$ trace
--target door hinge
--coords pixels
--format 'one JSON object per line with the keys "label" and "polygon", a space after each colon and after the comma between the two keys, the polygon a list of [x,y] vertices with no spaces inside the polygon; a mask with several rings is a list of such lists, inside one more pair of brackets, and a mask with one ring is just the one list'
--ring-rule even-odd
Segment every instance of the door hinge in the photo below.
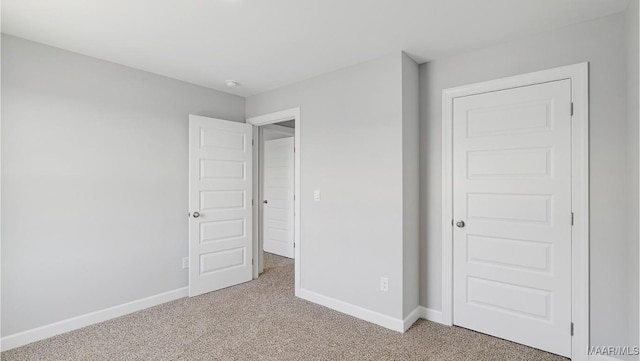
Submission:
{"label": "door hinge", "polygon": [[254,199],[252,199],[252,206],[254,206]]}
{"label": "door hinge", "polygon": [[252,258],[252,267],[254,264],[254,260]]}
{"label": "door hinge", "polygon": [[252,138],[252,146],[254,146],[254,140]]}
{"label": "door hinge", "polygon": [[571,212],[571,224],[573,227],[574,223],[574,214],[575,213]]}
{"label": "door hinge", "polygon": [[574,114],[574,103],[572,102],[570,106],[571,116],[575,115]]}
{"label": "door hinge", "polygon": [[575,323],[571,322],[570,329],[570,335],[573,336],[574,336],[574,324]]}

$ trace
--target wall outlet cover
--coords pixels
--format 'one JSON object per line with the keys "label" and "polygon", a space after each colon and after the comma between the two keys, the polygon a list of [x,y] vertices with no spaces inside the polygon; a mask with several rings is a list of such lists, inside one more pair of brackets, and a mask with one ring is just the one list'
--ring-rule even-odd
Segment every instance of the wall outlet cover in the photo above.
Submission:
{"label": "wall outlet cover", "polygon": [[380,280],[380,291],[387,292],[389,292],[389,282],[387,277],[381,277]]}

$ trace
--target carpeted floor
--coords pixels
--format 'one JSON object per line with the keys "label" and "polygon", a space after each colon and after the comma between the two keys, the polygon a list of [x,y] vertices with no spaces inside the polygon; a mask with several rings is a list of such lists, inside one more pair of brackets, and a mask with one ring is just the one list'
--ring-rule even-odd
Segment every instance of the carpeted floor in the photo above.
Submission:
{"label": "carpeted floor", "polygon": [[154,360],[344,360],[509,360],[567,360],[554,355],[457,327],[448,327],[420,319],[404,335],[294,297],[293,260],[267,254],[265,272],[258,280],[197,297],[178,300],[2,353],[2,360],[10,361],[25,360],[54,361],[73,360]]}

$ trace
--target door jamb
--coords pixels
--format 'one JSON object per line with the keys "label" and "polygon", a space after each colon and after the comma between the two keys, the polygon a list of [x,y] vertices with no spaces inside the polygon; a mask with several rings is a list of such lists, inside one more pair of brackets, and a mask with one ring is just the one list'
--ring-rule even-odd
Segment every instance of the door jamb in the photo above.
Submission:
{"label": "door jamb", "polygon": [[[300,285],[300,267],[301,263],[300,250],[301,246],[300,233],[300,169],[301,164],[300,129],[301,119],[299,107],[281,111],[248,118],[246,122],[254,126],[254,139],[257,132],[256,127],[285,121],[294,120],[295,125],[294,134],[294,153],[294,162],[295,166],[294,175],[294,249],[295,258],[294,262],[295,266],[295,295],[299,297]],[[254,232],[253,238],[254,250],[253,259],[258,260],[258,239],[257,232]],[[258,202],[254,202],[253,208],[254,214],[254,229],[257,229],[257,222]],[[254,279],[258,277],[258,264],[254,261]],[[257,181],[257,177],[254,177],[254,191],[255,195],[259,185]],[[257,156],[258,147],[254,146],[254,160]],[[255,169],[257,162],[254,162]]]}
{"label": "door jamb", "polygon": [[574,225],[572,229],[572,313],[571,318],[574,325],[574,335],[572,339],[572,360],[588,359],[589,335],[589,160],[589,107],[588,80],[589,64],[586,62],[577,64],[443,90],[442,117],[442,247],[442,323],[453,326],[453,231],[452,226],[453,208],[453,102],[455,98],[566,79],[571,79],[573,108],[572,127],[572,210],[574,214]]}

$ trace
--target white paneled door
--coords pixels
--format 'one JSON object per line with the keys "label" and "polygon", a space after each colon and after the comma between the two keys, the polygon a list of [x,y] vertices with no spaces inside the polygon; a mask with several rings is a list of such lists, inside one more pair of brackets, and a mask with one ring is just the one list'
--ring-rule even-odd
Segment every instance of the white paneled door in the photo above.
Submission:
{"label": "white paneled door", "polygon": [[247,124],[191,115],[189,121],[189,250],[190,259],[189,280],[189,295],[194,296],[252,280],[252,126]]}
{"label": "white paneled door", "polygon": [[572,214],[571,79],[456,98],[454,102],[454,200],[454,324],[564,356],[571,357],[571,266]]}
{"label": "white paneled door", "polygon": [[264,146],[264,199],[263,203],[264,219],[263,231],[264,251],[290,258],[294,258],[294,137],[265,141]]}

